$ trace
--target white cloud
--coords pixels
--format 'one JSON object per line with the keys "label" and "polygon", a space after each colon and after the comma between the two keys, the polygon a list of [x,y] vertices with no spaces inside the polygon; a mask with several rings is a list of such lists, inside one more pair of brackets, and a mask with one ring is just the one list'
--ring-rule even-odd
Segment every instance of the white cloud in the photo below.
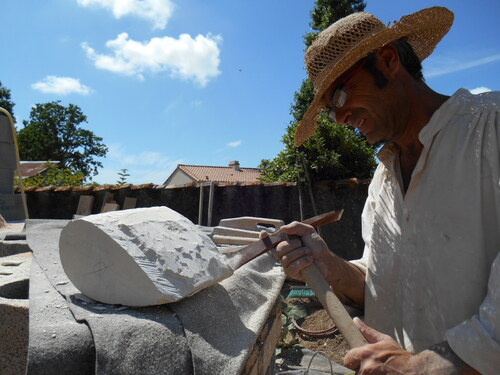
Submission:
{"label": "white cloud", "polygon": [[40,91],[44,93],[48,93],[64,95],[75,93],[85,95],[90,95],[93,91],[91,88],[81,83],[79,79],[67,77],[48,76],[43,80],[32,84],[32,88],[36,90]]}
{"label": "white cloud", "polygon": [[486,64],[500,60],[500,54],[494,55],[471,61],[467,61],[451,59],[442,59],[434,58],[425,64],[430,64],[429,68],[424,76],[428,78],[436,77],[468,69]]}
{"label": "white cloud", "polygon": [[106,42],[106,46],[112,51],[112,55],[99,54],[85,42],[82,46],[88,56],[94,63],[97,68],[144,79],[144,73],[157,73],[165,71],[169,72],[172,77],[193,80],[202,86],[206,85],[211,79],[219,75],[220,53],[219,45],[222,41],[221,36],[205,35],[198,35],[194,38],[187,34],[181,34],[178,39],[170,37],[154,38],[145,42],[141,42],[130,39],[127,33],[120,33],[116,39]]}
{"label": "white cloud", "polygon": [[469,91],[473,94],[478,94],[486,92],[488,92],[493,91],[489,88],[485,87],[478,87],[474,89],[472,89]]}
{"label": "white cloud", "polygon": [[243,143],[241,142],[243,141],[240,140],[236,141],[230,142],[226,144],[228,147],[233,148],[240,146]]}
{"label": "white cloud", "polygon": [[108,148],[108,152],[107,157],[112,160],[121,162],[124,166],[123,168],[126,168],[130,166],[143,166],[166,167],[171,165],[172,161],[166,156],[158,152],[146,151],[134,154],[127,151],[125,147],[119,144],[111,144]]}
{"label": "white cloud", "polygon": [[149,21],[153,23],[153,28],[158,29],[164,29],[166,26],[172,14],[175,7],[171,0],[77,0],[78,4],[84,7],[97,7],[104,8],[111,11],[115,18],[119,19],[125,16],[131,15],[136,16]]}
{"label": "white cloud", "polygon": [[185,162],[182,160],[172,160],[166,156],[158,152],[152,152],[148,151],[132,154],[123,146],[119,144],[110,144],[108,148],[107,158],[104,162],[105,166],[93,180],[101,184],[115,184],[119,179],[118,173],[123,169],[127,169],[127,172],[130,176],[126,178],[127,182],[138,185],[148,183],[162,184],[169,176],[178,164]]}

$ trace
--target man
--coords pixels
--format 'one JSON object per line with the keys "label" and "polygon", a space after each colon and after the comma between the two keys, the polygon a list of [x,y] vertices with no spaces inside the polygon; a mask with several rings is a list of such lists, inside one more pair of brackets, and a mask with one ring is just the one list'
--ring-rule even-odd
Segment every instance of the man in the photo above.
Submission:
{"label": "man", "polygon": [[369,344],[352,350],[345,356],[345,366],[366,374],[500,374],[500,144],[500,94],[496,93],[473,95],[463,88],[450,97],[439,94],[426,85],[422,77],[421,64],[451,27],[454,15],[444,7],[432,7],[402,18],[390,28],[369,13],[356,13],[340,20],[319,34],[306,53],[306,63],[310,78],[316,89],[316,95],[296,132],[296,146],[300,145],[315,131],[317,115],[326,110],[333,121],[355,127],[364,134],[370,143],[384,145],[378,155],[380,162],[371,184],[362,217],[365,251],[362,259],[349,263],[334,255],[310,226],[295,222],[282,229],[292,237],[277,246],[276,253],[289,276],[302,279],[300,271],[314,261],[337,294],[346,302],[364,307],[366,324],[354,319]]}

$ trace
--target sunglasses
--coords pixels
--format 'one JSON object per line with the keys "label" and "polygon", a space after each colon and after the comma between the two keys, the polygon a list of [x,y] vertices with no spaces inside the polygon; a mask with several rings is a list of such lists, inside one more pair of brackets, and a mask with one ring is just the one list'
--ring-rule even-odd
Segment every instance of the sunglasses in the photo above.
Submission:
{"label": "sunglasses", "polygon": [[337,123],[335,111],[343,107],[347,99],[348,92],[346,87],[348,83],[356,73],[364,67],[368,60],[369,59],[365,58],[360,61],[353,67],[345,73],[343,77],[341,77],[340,82],[336,85],[329,102],[330,104],[328,107],[328,118],[333,122]]}

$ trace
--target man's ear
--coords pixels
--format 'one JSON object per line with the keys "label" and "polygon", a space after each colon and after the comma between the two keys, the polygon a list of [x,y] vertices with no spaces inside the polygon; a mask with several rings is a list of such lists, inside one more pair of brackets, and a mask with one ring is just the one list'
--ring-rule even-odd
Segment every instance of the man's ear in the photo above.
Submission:
{"label": "man's ear", "polygon": [[392,77],[398,72],[401,67],[401,63],[399,58],[399,54],[394,46],[389,44],[382,47],[378,50],[377,59],[377,68],[387,77]]}

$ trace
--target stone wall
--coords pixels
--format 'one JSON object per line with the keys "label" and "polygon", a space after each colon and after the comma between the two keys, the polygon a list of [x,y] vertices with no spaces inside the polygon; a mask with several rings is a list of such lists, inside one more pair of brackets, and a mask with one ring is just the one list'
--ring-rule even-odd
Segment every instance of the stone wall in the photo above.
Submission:
{"label": "stone wall", "polygon": [[[92,195],[94,199],[92,213],[100,212],[104,202],[112,194],[115,201],[122,206],[126,197],[137,198],[136,207],[147,207],[165,205],[182,214],[195,223],[198,223],[200,188],[194,185],[179,187],[168,187],[149,184],[136,186],[128,185],[92,187],[50,187],[26,189],[28,207],[30,218],[59,219],[71,219],[77,210],[80,195]],[[301,219],[299,197],[302,196],[303,218],[315,216],[308,189],[301,191],[295,184],[285,183],[260,183],[258,184],[219,184],[214,187],[212,218],[211,226],[217,225],[221,219],[230,217],[251,216],[281,219],[286,223]],[[363,244],[361,237],[360,215],[367,195],[368,181],[349,180],[321,183],[314,186],[313,190],[318,215],[333,210],[344,209],[344,214],[340,222],[323,226],[320,230],[324,239],[337,254],[348,259],[358,258],[362,254]],[[207,225],[210,186],[205,186],[203,196],[203,216],[202,225]]]}

